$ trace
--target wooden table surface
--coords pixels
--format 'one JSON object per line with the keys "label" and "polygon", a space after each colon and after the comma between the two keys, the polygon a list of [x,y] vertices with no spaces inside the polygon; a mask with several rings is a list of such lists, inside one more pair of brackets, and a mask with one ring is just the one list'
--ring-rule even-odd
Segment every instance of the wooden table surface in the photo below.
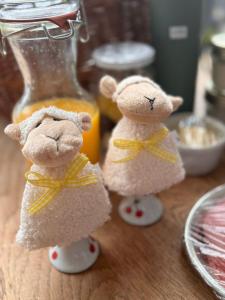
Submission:
{"label": "wooden table surface", "polygon": [[119,217],[117,213],[117,207],[120,200],[118,196],[112,194],[113,209],[112,220],[97,232],[94,236],[101,242],[102,253],[96,264],[88,271],[79,275],[67,275],[59,273],[50,266],[47,255],[47,249],[29,252],[15,244],[15,236],[19,222],[19,211],[23,189],[25,164],[18,146],[3,135],[4,120],[0,120],[0,247],[0,300],[106,300],[110,299],[121,300],[152,300],[167,299],[171,300],[182,299],[193,300],[198,299],[205,300],[216,299],[211,291],[202,281],[189,264],[183,251],[182,238],[185,220],[192,206],[198,198],[211,189],[225,182],[225,160],[216,171],[209,176],[198,178],[187,178],[184,182],[159,195],[165,207],[165,212],[162,220],[153,226],[145,228],[138,228],[127,225]]}

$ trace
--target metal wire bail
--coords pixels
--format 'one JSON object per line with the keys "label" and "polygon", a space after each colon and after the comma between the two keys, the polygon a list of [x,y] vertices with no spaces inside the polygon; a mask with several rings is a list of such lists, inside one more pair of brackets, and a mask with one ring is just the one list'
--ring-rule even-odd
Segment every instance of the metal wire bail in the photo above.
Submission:
{"label": "metal wire bail", "polygon": [[[84,3],[84,1],[82,0],[80,0],[80,5],[82,16],[78,16],[81,18],[83,18],[83,25],[81,29],[80,37],[80,41],[83,43],[89,42],[88,41],[90,37],[88,26],[88,22],[85,8]],[[83,31],[82,29],[83,27]]]}
{"label": "metal wire bail", "polygon": [[45,24],[42,24],[42,27],[47,37],[52,40],[63,40],[71,38],[75,33],[75,30],[77,26],[79,27],[81,23],[80,21],[74,20],[68,20],[69,28],[70,29],[66,32],[61,34],[56,35],[52,35],[48,29],[47,28]]}
{"label": "metal wire bail", "polygon": [[[6,39],[17,34],[27,30],[31,30],[40,26],[43,30],[46,36],[51,40],[62,40],[71,38],[75,34],[78,29],[80,29],[80,41],[84,43],[88,41],[89,37],[88,24],[87,17],[83,0],[79,0],[80,5],[79,10],[73,11],[70,13],[65,13],[65,15],[62,15],[62,20],[57,16],[51,17],[47,17],[32,19],[21,18],[19,19],[14,19],[0,18],[0,22],[5,23],[11,23],[30,24],[26,28],[17,30],[8,34],[3,34],[0,27],[0,52],[3,56],[7,54]],[[7,2],[7,6],[2,4],[5,1],[0,0],[0,7],[7,7],[7,9],[18,5],[19,0],[11,0],[11,2]],[[57,27],[62,29],[56,35],[52,34],[52,26],[50,29],[45,22],[49,22],[56,25]],[[35,1],[29,0],[24,0],[30,5],[32,4],[35,8]],[[39,0],[40,2],[45,0]]]}

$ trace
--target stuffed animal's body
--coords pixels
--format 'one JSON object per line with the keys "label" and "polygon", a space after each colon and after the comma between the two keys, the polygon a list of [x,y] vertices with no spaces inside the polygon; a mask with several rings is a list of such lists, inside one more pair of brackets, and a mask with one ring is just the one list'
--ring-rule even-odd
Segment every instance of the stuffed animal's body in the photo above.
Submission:
{"label": "stuffed animal's body", "polygon": [[[79,187],[72,188],[70,187],[62,189],[49,204],[37,213],[33,215],[28,214],[28,210],[31,206],[33,202],[46,192],[47,188],[40,187],[36,187],[27,182],[23,197],[21,213],[21,223],[16,239],[18,243],[27,248],[34,249],[58,245],[59,246],[65,246],[88,236],[99,227],[103,225],[109,218],[110,206],[107,193],[103,185],[100,171],[97,166],[93,166],[89,162],[78,176],[84,176],[91,173],[95,175],[97,179],[97,183]],[[44,168],[33,164],[31,171],[36,172],[44,176],[48,176],[55,180],[64,178],[67,167],[53,168]]]}
{"label": "stuffed animal's body", "polygon": [[17,242],[30,250],[57,245],[62,246],[66,246],[88,236],[95,230],[106,222],[109,218],[111,207],[107,191],[105,189],[103,184],[99,167],[90,163],[85,155],[79,153],[79,150],[82,145],[82,131],[89,130],[91,124],[91,120],[89,115],[85,113],[78,114],[61,110],[54,107],[41,109],[26,120],[18,124],[11,124],[6,127],[5,132],[11,138],[19,141],[23,147],[22,152],[25,158],[33,162],[31,169],[26,175],[26,185],[23,197],[22,204],[20,226],[17,236]]}
{"label": "stuffed animal's body", "polygon": [[110,190],[115,191],[124,196],[140,196],[150,194],[154,194],[166,189],[183,180],[185,175],[182,163],[173,139],[173,138],[170,132],[159,147],[165,149],[176,156],[176,163],[171,163],[153,155],[146,150],[142,150],[134,159],[123,163],[116,163],[115,160],[121,160],[129,155],[129,151],[119,149],[113,145],[113,142],[118,139],[133,140],[146,140],[157,132],[162,128],[165,128],[163,124],[156,125],[136,123],[124,117],[117,125],[112,134],[109,144],[109,148],[103,169],[105,182],[106,186],[108,186]]}
{"label": "stuffed animal's body", "polygon": [[161,88],[149,79],[139,76],[135,76],[129,77],[118,84],[115,81],[112,77],[106,76],[101,80],[100,87],[101,91],[105,96],[110,97],[117,102],[118,107],[123,115],[123,117],[116,126],[111,137],[108,150],[103,168],[104,179],[106,185],[110,190],[115,191],[124,196],[143,196],[160,192],[183,180],[185,176],[184,168],[173,137],[163,124],[162,121],[168,117],[182,102],[182,98],[169,96],[164,93]]}

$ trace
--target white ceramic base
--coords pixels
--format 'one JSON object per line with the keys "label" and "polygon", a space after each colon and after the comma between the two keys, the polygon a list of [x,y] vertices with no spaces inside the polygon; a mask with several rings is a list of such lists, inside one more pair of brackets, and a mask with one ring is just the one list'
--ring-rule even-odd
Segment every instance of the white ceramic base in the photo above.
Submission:
{"label": "white ceramic base", "polygon": [[67,247],[57,247],[59,246],[54,247],[49,250],[49,257],[50,261],[54,268],[61,272],[66,273],[79,273],[84,271],[91,267],[96,261],[99,255],[100,251],[100,247],[97,241],[96,241],[91,238],[87,238],[73,243]]}
{"label": "white ceramic base", "polygon": [[158,221],[161,217],[163,213],[163,207],[159,199],[153,195],[147,195],[149,196],[140,197],[136,197],[124,198],[121,202],[119,206],[119,214],[124,221],[132,225],[143,226],[151,225],[152,224]]}

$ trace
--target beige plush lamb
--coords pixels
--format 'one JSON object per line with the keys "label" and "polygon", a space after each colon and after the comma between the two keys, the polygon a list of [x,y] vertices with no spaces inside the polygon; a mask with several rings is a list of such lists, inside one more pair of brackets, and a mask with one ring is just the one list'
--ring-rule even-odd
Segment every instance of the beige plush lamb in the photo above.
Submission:
{"label": "beige plush lamb", "polygon": [[[91,240],[87,243],[87,237],[100,226],[104,224],[109,218],[111,207],[108,195],[103,185],[100,172],[98,166],[93,166],[85,155],[79,153],[79,150],[82,145],[82,131],[90,130],[91,120],[89,115],[85,113],[73,113],[58,109],[54,107],[42,109],[34,113],[31,117],[19,124],[11,124],[6,127],[5,132],[9,137],[20,142],[22,146],[22,152],[26,159],[33,162],[31,169],[26,175],[26,185],[23,197],[21,213],[21,222],[19,230],[17,234],[17,242],[30,250],[57,245],[60,246],[66,251],[67,255],[71,255],[72,262],[67,260],[67,269],[63,266],[55,266],[60,270],[67,272],[83,271],[82,267],[77,269],[70,269],[74,262],[74,252],[69,245],[81,240],[86,240],[85,245],[90,247],[90,254],[94,255],[93,253],[97,246],[95,242]],[[59,260],[61,265],[62,254],[59,258],[60,247],[57,250],[53,251],[52,260]],[[77,255],[79,263],[83,259]]]}
{"label": "beige plush lamb", "polygon": [[[134,197],[133,202],[136,208],[132,207],[132,201],[128,204],[123,206],[128,218],[132,215],[133,221],[129,222],[145,225],[153,220],[143,221],[139,219],[146,217],[144,210],[146,210],[144,202],[138,201],[140,197],[161,192],[184,179],[185,173],[182,162],[172,135],[168,131],[162,122],[182,104],[182,98],[167,95],[158,85],[148,78],[137,76],[132,76],[125,79],[118,84],[111,76],[106,76],[101,79],[100,86],[100,90],[102,94],[116,102],[123,116],[113,131],[103,169],[105,183],[110,190],[115,191],[124,196]],[[140,220],[134,220],[135,217]]]}

